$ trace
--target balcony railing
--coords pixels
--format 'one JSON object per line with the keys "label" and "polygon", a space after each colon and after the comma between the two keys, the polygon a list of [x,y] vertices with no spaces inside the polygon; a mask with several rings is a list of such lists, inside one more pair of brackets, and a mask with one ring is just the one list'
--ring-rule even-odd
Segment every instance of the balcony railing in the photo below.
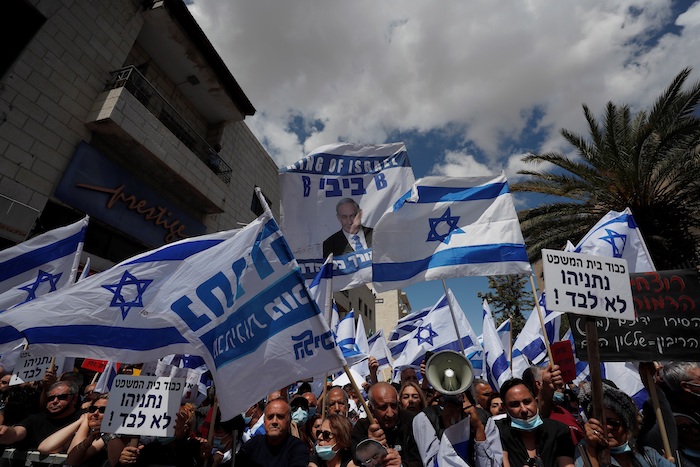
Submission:
{"label": "balcony railing", "polygon": [[129,66],[113,72],[105,90],[109,90],[124,87],[138,100],[222,180],[228,185],[231,179],[232,170],[230,166],[223,161],[217,153],[174,109],[162,95],[156,90],[134,66]]}

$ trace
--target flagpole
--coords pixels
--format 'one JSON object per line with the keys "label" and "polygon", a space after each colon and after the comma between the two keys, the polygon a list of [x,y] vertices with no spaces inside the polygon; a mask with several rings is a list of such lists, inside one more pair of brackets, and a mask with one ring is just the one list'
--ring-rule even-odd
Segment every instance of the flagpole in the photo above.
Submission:
{"label": "flagpole", "polygon": [[457,337],[458,342],[461,350],[461,354],[466,357],[464,347],[461,336],[459,332],[458,326],[454,312],[453,307],[452,301],[450,299],[445,279],[442,279],[442,282],[446,297],[447,297],[448,305]]}
{"label": "flagpole", "polygon": [[512,332],[513,322],[511,318],[511,320],[509,330],[509,358],[511,374],[512,376],[513,364],[513,343]]}
{"label": "flagpole", "polygon": [[550,365],[554,365],[554,361],[552,353],[545,326],[544,320],[540,306],[538,297],[537,292],[534,281],[534,276],[532,273],[530,276],[530,281],[535,301],[536,308],[541,326],[543,335],[543,340],[545,344],[550,363]]}

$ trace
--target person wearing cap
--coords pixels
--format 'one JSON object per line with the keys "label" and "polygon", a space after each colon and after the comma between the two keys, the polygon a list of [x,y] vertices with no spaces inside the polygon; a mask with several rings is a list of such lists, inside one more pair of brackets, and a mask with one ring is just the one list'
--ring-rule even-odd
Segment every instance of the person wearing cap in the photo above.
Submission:
{"label": "person wearing cap", "polygon": [[590,383],[585,383],[581,388],[579,395],[579,400],[585,415],[588,419],[584,426],[586,435],[584,455],[588,458],[589,464],[580,456],[576,461],[576,467],[582,467],[588,465],[595,467],[599,466],[597,455],[601,449],[610,448],[611,465],[623,467],[673,467],[674,463],[666,459],[657,451],[649,447],[637,449],[636,442],[636,436],[639,429],[636,406],[629,395],[603,382],[604,421],[592,417],[592,392]]}

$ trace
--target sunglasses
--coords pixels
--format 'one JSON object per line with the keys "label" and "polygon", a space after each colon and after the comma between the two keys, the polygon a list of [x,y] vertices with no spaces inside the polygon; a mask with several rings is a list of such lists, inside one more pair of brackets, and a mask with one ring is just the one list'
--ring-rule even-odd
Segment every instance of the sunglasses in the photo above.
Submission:
{"label": "sunglasses", "polygon": [[610,419],[606,419],[606,425],[614,429],[620,428],[622,426],[622,422],[618,420]]}
{"label": "sunglasses", "polygon": [[71,393],[67,393],[69,394],[63,394],[49,395],[47,398],[48,401],[52,401],[55,399],[61,400],[62,401],[67,400],[75,395]]}
{"label": "sunglasses", "polygon": [[99,412],[100,414],[104,414],[106,410],[106,406],[90,406],[88,409],[88,413],[92,413]]}
{"label": "sunglasses", "polygon": [[330,441],[330,440],[334,438],[334,437],[333,433],[327,430],[317,430],[316,432],[316,436],[318,440]]}

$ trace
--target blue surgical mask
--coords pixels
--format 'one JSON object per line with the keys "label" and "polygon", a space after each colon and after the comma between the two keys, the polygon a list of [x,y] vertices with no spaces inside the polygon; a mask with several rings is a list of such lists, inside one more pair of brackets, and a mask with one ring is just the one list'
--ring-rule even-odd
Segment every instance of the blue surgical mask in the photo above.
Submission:
{"label": "blue surgical mask", "polygon": [[252,416],[246,416],[244,413],[243,415],[244,423],[247,425],[249,425],[252,420]]}
{"label": "blue surgical mask", "polygon": [[611,454],[621,454],[633,451],[630,447],[628,442],[626,442],[622,445],[613,447],[610,447],[610,450]]}
{"label": "blue surgical mask", "polygon": [[511,426],[512,428],[524,431],[532,431],[544,423],[538,413],[526,420],[515,418],[511,418]]}
{"label": "blue surgical mask", "polygon": [[559,404],[561,404],[565,402],[565,397],[563,393],[561,392],[556,391],[553,395],[553,402]]}
{"label": "blue surgical mask", "polygon": [[314,406],[310,406],[309,409],[309,417],[313,417],[316,413],[316,407]]}
{"label": "blue surgical mask", "polygon": [[335,445],[329,446],[324,446],[316,445],[315,448],[316,452],[320,459],[327,461],[335,457],[336,453],[333,449]]}
{"label": "blue surgical mask", "polygon": [[300,407],[292,414],[292,420],[298,424],[305,424],[309,417],[308,411]]}

